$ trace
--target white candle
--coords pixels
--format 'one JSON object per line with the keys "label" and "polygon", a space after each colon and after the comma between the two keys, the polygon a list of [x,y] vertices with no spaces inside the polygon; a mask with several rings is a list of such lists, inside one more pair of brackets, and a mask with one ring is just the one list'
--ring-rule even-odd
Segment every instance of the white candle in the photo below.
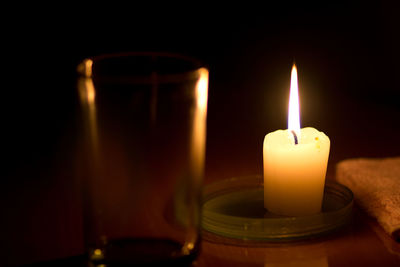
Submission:
{"label": "white candle", "polygon": [[322,204],[326,172],[330,147],[330,140],[324,133],[310,127],[304,128],[300,130],[298,88],[297,81],[297,71],[294,65],[292,71],[289,106],[289,125],[287,130],[278,130],[266,135],[264,141],[263,153],[264,159],[264,205],[267,210],[273,213],[290,216],[298,216],[314,214],[320,212]]}

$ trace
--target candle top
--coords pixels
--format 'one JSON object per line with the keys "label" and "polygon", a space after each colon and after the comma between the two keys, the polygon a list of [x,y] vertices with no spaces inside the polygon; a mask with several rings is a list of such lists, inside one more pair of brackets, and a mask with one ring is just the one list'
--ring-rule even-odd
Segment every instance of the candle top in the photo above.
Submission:
{"label": "candle top", "polygon": [[295,145],[293,135],[290,130],[279,130],[266,134],[264,141],[264,145],[270,148],[273,147],[281,147],[284,149],[300,149],[306,146],[315,146],[318,150],[324,147],[330,145],[330,141],[328,136],[323,133],[312,127],[305,127],[300,130],[302,138],[298,143],[298,145]]}

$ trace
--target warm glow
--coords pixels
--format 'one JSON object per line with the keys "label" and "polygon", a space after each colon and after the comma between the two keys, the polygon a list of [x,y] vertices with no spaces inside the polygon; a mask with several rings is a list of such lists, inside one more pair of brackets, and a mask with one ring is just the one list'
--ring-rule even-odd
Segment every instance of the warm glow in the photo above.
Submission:
{"label": "warm glow", "polygon": [[208,95],[208,70],[204,68],[202,68],[199,70],[200,76],[198,83],[196,87],[196,92],[197,104],[200,109],[204,111],[202,112],[206,112]]}
{"label": "warm glow", "polygon": [[200,76],[196,86],[196,106],[194,114],[193,122],[192,143],[192,160],[193,168],[198,171],[195,173],[200,173],[203,168],[204,163],[205,147],[206,125],[207,104],[208,94],[208,78],[209,74],[207,69],[202,68],[198,70]]}
{"label": "warm glow", "polygon": [[92,75],[92,70],[93,60],[89,59],[85,59],[82,64],[83,64],[84,69],[84,73],[86,77],[91,77]]}
{"label": "warm glow", "polygon": [[97,157],[98,141],[97,125],[96,110],[96,102],[95,104],[96,92],[95,87],[91,76],[92,70],[93,60],[88,59],[81,63],[78,67],[78,71],[84,75],[80,77],[78,81],[78,87],[81,100],[83,106],[88,120],[88,125],[89,125],[92,143],[92,150],[93,148],[94,157]]}
{"label": "warm glow", "polygon": [[85,81],[87,82],[87,100],[89,104],[90,105],[94,105],[95,95],[95,90],[92,80]]}
{"label": "warm glow", "polygon": [[[288,124],[288,128],[289,132],[294,131],[296,134],[298,139],[300,140],[300,122],[299,103],[298,84],[297,73],[297,69],[294,63],[291,74],[290,94],[289,103]],[[293,136],[290,137],[293,138]]]}

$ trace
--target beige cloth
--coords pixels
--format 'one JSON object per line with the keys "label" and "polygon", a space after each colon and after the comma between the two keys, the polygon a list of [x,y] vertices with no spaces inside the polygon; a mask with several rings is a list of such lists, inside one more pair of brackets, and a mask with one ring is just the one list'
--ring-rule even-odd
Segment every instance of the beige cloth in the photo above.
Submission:
{"label": "beige cloth", "polygon": [[380,225],[398,242],[400,242],[400,156],[395,158],[373,159],[360,158],[356,159],[350,159],[339,162],[336,167],[336,180],[350,188],[353,192],[357,203],[370,215],[376,218]]}

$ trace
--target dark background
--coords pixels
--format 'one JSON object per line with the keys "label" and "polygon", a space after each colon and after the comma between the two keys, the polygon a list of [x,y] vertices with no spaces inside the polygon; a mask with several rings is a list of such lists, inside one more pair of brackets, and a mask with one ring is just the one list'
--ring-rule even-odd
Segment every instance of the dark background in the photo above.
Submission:
{"label": "dark background", "polygon": [[17,9],[3,31],[3,67],[1,121],[3,136],[1,140],[3,157],[1,181],[2,200],[0,229],[2,257],[8,266],[79,254],[82,250],[80,223],[79,197],[74,189],[73,171],[76,136],[77,94],[75,86],[75,67],[82,58],[104,53],[128,51],[163,51],[180,53],[198,58],[207,64],[210,70],[206,179],[262,173],[262,144],[265,133],[286,127],[290,72],[294,60],[298,66],[302,127],[311,126],[325,132],[331,138],[331,153],[328,172],[332,177],[336,162],[349,157],[383,157],[399,155],[400,87],[398,79],[400,71],[400,42],[399,5],[388,1],[375,1],[369,3],[301,4],[283,3],[279,5],[268,3],[258,6],[241,3],[218,7],[214,4],[195,2],[186,5],[146,6],[105,6],[101,8],[77,6],[48,6]]}

